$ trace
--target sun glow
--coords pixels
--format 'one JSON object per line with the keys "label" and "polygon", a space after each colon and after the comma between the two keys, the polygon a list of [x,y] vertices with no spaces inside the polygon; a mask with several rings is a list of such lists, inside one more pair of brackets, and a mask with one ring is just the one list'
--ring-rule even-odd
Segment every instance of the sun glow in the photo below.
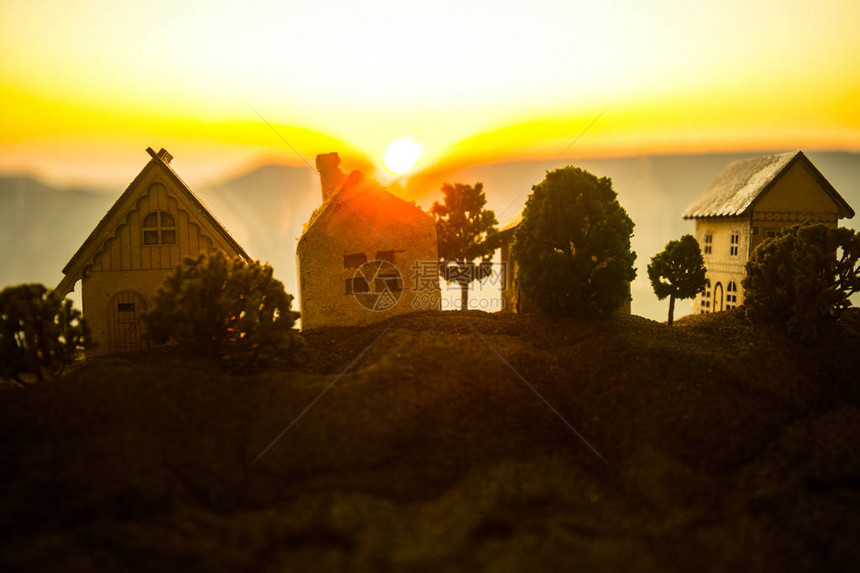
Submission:
{"label": "sun glow", "polygon": [[[196,169],[210,179],[264,154],[296,165],[324,150],[352,151],[368,163],[396,174],[428,169],[436,164],[545,159],[589,156],[761,149],[860,149],[860,74],[860,38],[851,22],[860,21],[858,0],[783,0],[776,11],[772,0],[726,0],[695,5],[679,0],[597,3],[584,0],[476,0],[439,0],[430,13],[398,0],[298,3],[258,0],[236,7],[236,0],[153,0],[143,3],[2,0],[0,42],[0,171],[37,171],[57,178],[104,179],[110,170],[121,183],[145,146],[167,147],[186,162],[182,173],[194,180]],[[407,133],[421,143],[417,166],[404,158],[416,155],[385,146]]]}
{"label": "sun glow", "polygon": [[397,139],[391,142],[386,149],[384,156],[384,162],[387,169],[393,173],[398,174],[402,174],[407,172],[413,168],[422,153],[423,146],[410,137]]}

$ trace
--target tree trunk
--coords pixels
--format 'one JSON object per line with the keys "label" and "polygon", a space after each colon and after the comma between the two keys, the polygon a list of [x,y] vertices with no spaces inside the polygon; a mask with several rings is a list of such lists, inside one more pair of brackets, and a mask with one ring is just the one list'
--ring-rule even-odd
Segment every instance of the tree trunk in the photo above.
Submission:
{"label": "tree trunk", "polygon": [[668,320],[668,324],[670,327],[673,323],[673,317],[674,311],[675,299],[674,295],[670,295],[669,308]]}
{"label": "tree trunk", "polygon": [[469,283],[461,283],[461,310],[468,310],[469,287]]}

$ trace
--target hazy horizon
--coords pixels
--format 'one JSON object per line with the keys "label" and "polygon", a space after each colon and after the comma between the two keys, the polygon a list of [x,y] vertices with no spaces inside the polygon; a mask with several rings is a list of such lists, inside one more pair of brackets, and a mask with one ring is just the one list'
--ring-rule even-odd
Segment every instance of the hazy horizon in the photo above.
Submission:
{"label": "hazy horizon", "polygon": [[[441,182],[484,183],[489,208],[495,211],[502,227],[520,213],[533,184],[543,179],[545,170],[575,164],[599,176],[610,176],[620,201],[635,222],[633,248],[637,253],[637,278],[632,285],[633,313],[664,322],[668,304],[655,298],[644,270],[650,258],[669,241],[693,230],[693,223],[680,217],[687,204],[732,160],[750,156],[744,153],[673,155],[549,161],[523,161],[473,165],[454,170],[426,174],[423,183],[432,190],[415,199],[424,209],[440,198]],[[304,224],[321,200],[318,175],[312,168],[273,164],[251,168],[216,182],[200,184],[185,175],[180,156],[172,160],[176,170],[251,256],[270,263],[290,293],[297,294],[295,246]],[[103,188],[93,193],[70,193],[51,188],[41,189],[37,178],[31,187],[19,186],[30,199],[20,196],[0,205],[4,210],[3,242],[16,248],[0,250],[0,283],[43,282],[52,287],[59,281],[64,264],[149,159],[143,152],[138,165],[127,174],[127,182],[105,194]],[[810,152],[806,154],[853,207],[860,204],[860,154],[837,152]],[[490,305],[498,293],[491,287],[482,293],[473,285],[473,299]],[[688,301],[678,301],[676,318],[689,313],[691,306]],[[841,220],[840,225],[857,229],[860,220]],[[455,300],[460,292],[455,284],[448,294]],[[0,173],[0,188],[7,181]],[[356,166],[344,163],[347,171]]]}
{"label": "hazy horizon", "polygon": [[677,0],[656,3],[638,0],[612,5],[567,0],[440,2],[430,12],[391,0],[369,0],[357,6],[325,1],[298,6],[266,1],[239,4],[230,0],[155,1],[140,6],[94,0],[70,6],[58,0],[36,3],[6,0],[0,20],[0,171],[30,171],[50,180],[120,184],[147,146],[168,148],[187,178],[200,183],[219,180],[266,156],[300,164],[292,149],[308,160],[321,151],[336,151],[371,170],[381,169],[390,142],[411,137],[422,147],[416,170],[555,157],[567,150],[582,158],[781,149],[860,151],[860,75],[860,38],[853,26],[860,18],[860,4],[849,0],[824,0],[813,5],[801,1],[731,0],[696,6]]}

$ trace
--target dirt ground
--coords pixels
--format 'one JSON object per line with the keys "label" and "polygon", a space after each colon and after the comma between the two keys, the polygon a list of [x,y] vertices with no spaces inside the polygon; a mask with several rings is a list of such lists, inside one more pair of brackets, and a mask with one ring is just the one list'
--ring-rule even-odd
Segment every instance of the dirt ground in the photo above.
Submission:
{"label": "dirt ground", "polygon": [[363,328],[329,329],[308,333],[298,366],[277,363],[242,375],[228,375],[216,364],[182,355],[175,349],[86,361],[58,381],[0,392],[2,571],[619,571],[859,571],[860,562],[860,311],[849,312],[813,345],[792,341],[782,325],[749,326],[737,310],[685,318],[672,327],[631,315],[583,322],[544,316],[453,312],[411,315]]}

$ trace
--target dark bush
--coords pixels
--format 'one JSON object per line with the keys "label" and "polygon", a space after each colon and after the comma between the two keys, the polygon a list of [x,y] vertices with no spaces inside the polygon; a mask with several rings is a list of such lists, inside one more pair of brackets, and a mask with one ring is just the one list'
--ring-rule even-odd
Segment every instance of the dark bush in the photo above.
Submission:
{"label": "dark bush", "polygon": [[746,266],[746,274],[742,283],[745,290],[746,317],[753,323],[787,321],[793,332],[802,337],[814,337],[823,321],[838,318],[842,310],[852,305],[848,297],[860,289],[860,237],[852,229],[832,228],[819,224],[787,227],[774,237],[766,239],[756,248]]}
{"label": "dark bush", "polygon": [[7,288],[0,292],[0,376],[14,379],[20,383],[22,374],[33,374],[40,380],[60,375],[66,366],[74,360],[77,352],[91,345],[88,327],[79,310],[74,309],[70,300],[61,298],[40,284],[26,284]]}
{"label": "dark bush", "polygon": [[148,334],[154,343],[162,344],[171,339],[192,352],[218,359],[240,359],[248,363],[277,356],[291,358],[300,338],[293,328],[299,313],[291,310],[293,297],[285,292],[283,284],[273,277],[272,267],[268,264],[262,265],[257,261],[247,262],[239,258],[229,260],[220,250],[210,255],[202,254],[196,259],[186,258],[183,265],[165,279],[155,296],[152,310],[143,315]]}

